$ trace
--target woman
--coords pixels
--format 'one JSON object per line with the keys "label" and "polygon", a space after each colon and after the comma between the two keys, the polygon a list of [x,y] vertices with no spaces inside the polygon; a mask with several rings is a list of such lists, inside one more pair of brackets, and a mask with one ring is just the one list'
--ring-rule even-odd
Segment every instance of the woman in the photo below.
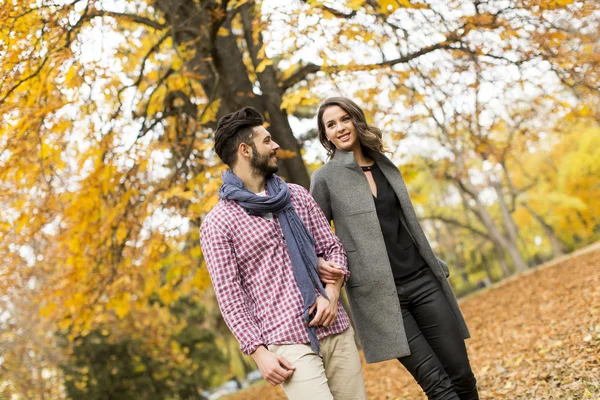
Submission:
{"label": "woman", "polygon": [[[333,220],[336,231],[348,255],[348,263],[351,274],[347,286],[348,297],[357,331],[367,362],[371,363],[397,358],[415,378],[430,399],[478,399],[476,381],[470,366],[464,341],[470,334],[447,279],[449,266],[436,257],[418,221],[400,171],[384,154],[381,131],[367,124],[363,111],[349,98],[335,97],[324,101],[318,112],[318,128],[320,141],[327,150],[330,160],[312,175],[311,192],[329,220]],[[338,277],[334,265],[320,258],[319,274],[326,283]]]}

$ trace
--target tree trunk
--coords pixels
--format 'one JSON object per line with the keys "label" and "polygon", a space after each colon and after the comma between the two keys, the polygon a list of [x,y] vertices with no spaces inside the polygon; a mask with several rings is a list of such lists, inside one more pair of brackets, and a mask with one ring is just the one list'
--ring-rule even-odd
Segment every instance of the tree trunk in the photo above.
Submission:
{"label": "tree trunk", "polygon": [[[226,114],[237,110],[245,106],[252,106],[266,116],[270,126],[269,130],[276,142],[284,149],[296,152],[294,157],[279,160],[280,174],[292,182],[297,183],[305,187],[309,187],[309,175],[300,154],[300,146],[293,134],[285,111],[281,109],[281,91],[273,68],[267,67],[263,73],[259,73],[258,81],[262,94],[254,94],[254,85],[249,76],[249,72],[243,61],[243,51],[238,44],[239,37],[231,32],[231,15],[219,8],[223,6],[214,1],[197,2],[193,0],[155,0],[156,8],[163,12],[172,29],[175,46],[185,45],[194,50],[196,55],[186,64],[186,69],[196,76],[210,102],[221,98],[221,103],[217,116],[219,118]],[[254,5],[247,4],[229,13],[240,12],[244,23],[246,46],[256,68],[258,60],[256,56],[263,43],[252,43],[252,22],[254,18]],[[226,36],[216,34],[220,27],[231,33]]]}
{"label": "tree trunk", "polygon": [[[493,282],[493,276],[491,266],[491,264],[486,256],[484,252],[481,252],[481,256],[483,267],[486,273],[487,282],[490,284]],[[483,244],[483,241],[479,247],[481,248]],[[504,271],[503,269],[503,273],[504,275]]]}
{"label": "tree trunk", "polygon": [[533,210],[530,205],[526,203],[522,203],[523,205],[530,213],[542,227],[545,233],[549,240],[553,253],[553,257],[558,257],[566,254],[566,248],[558,237],[555,233],[553,228],[548,224],[546,222],[543,217]]}
{"label": "tree trunk", "polygon": [[521,272],[527,270],[527,265],[520,252],[518,249],[517,243],[512,241],[501,232],[486,208],[480,200],[476,191],[471,187],[470,183],[461,181],[460,179],[455,179],[454,181],[457,185],[458,189],[473,199],[475,203],[475,207],[468,206],[481,221],[488,231],[490,239],[508,253],[515,267],[516,271]]}
{"label": "tree trunk", "polygon": [[518,249],[518,231],[506,202],[499,183],[497,182],[491,182],[491,185],[496,192],[498,199],[505,229],[507,234],[507,242],[509,254],[517,256],[517,258],[513,258],[513,260],[515,267],[518,272],[524,272],[528,268],[526,263]]}
{"label": "tree trunk", "polygon": [[505,278],[509,277],[512,273],[506,261],[504,250],[500,244],[492,241],[494,246],[494,250],[496,254],[496,256],[500,264],[503,275],[504,279]]}
{"label": "tree trunk", "polygon": [[[308,188],[310,184],[310,179],[305,165],[300,153],[301,148],[300,143],[293,134],[286,111],[281,109],[282,99],[282,93],[276,73],[275,69],[269,65],[262,72],[258,73],[258,77],[261,87],[263,93],[262,98],[264,105],[264,109],[268,114],[272,128],[269,130],[275,140],[282,148],[293,151],[297,154],[293,157],[282,161],[286,169],[286,175],[290,181],[294,182]],[[255,4],[245,4],[242,8],[241,15],[244,28],[244,33],[249,52],[255,69],[260,62],[258,55],[263,45],[262,37],[260,34],[256,35],[257,43],[253,39],[253,24],[255,20]]]}

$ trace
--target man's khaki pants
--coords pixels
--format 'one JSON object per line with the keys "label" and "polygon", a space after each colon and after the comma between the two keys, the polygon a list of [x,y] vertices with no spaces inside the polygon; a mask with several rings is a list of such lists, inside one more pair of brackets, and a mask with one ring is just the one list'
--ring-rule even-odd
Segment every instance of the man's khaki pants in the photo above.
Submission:
{"label": "man's khaki pants", "polygon": [[319,343],[322,357],[313,351],[309,344],[298,344],[270,345],[269,350],[284,357],[296,368],[293,375],[281,384],[289,400],[367,400],[359,355],[355,344],[353,331],[351,327],[343,332],[323,338]]}

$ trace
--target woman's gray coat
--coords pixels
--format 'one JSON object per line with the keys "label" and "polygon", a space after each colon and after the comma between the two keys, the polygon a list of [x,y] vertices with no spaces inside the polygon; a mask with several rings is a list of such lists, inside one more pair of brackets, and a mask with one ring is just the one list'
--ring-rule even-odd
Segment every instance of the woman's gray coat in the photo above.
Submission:
{"label": "woman's gray coat", "polygon": [[[351,274],[346,287],[353,319],[367,362],[372,363],[402,357],[410,354],[397,292],[371,191],[367,180],[351,152],[337,150],[332,160],[313,173],[311,184],[311,193],[329,220],[333,220],[335,229],[348,255],[348,264]],[[422,257],[441,284],[442,289],[453,311],[464,338],[471,337],[447,278],[449,273],[447,264],[436,257],[419,223],[400,171],[386,156],[380,153],[370,152],[368,156],[374,159],[396,193],[401,207],[400,215],[403,223],[413,238]]]}

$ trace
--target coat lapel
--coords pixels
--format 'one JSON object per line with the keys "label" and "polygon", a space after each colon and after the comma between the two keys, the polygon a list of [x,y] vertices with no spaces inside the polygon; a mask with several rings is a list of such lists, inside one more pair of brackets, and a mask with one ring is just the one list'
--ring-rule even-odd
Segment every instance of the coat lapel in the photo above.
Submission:
{"label": "coat lapel", "polygon": [[[404,213],[412,209],[412,206],[409,195],[401,174],[399,170],[386,156],[379,152],[367,151],[367,155],[376,162],[382,172],[392,187],[398,198],[400,203],[400,218],[401,222],[413,240],[414,243],[418,245],[417,241],[414,236],[413,232],[408,224]],[[337,150],[334,155],[333,159],[347,168],[359,171],[367,184],[360,188],[360,196],[365,188],[368,193],[368,197],[372,199],[372,195],[367,181],[354,157],[353,152],[349,152]],[[376,208],[373,201],[373,209]]]}
{"label": "coat lapel", "polygon": [[367,180],[363,172],[356,161],[353,152],[348,152],[340,150],[337,150],[332,161],[339,163],[350,170],[351,178],[353,182],[360,182],[353,187],[353,197],[356,199],[360,198],[363,204],[368,204],[371,211],[375,212],[376,209],[371,190]]}
{"label": "coat lapel", "polygon": [[374,152],[369,152],[368,156],[375,160],[380,169],[392,187],[398,198],[400,205],[400,216],[401,222],[412,238],[414,243],[418,246],[418,244],[410,227],[407,223],[405,212],[409,212],[412,208],[412,204],[405,184],[402,176],[398,168],[383,154]]}

